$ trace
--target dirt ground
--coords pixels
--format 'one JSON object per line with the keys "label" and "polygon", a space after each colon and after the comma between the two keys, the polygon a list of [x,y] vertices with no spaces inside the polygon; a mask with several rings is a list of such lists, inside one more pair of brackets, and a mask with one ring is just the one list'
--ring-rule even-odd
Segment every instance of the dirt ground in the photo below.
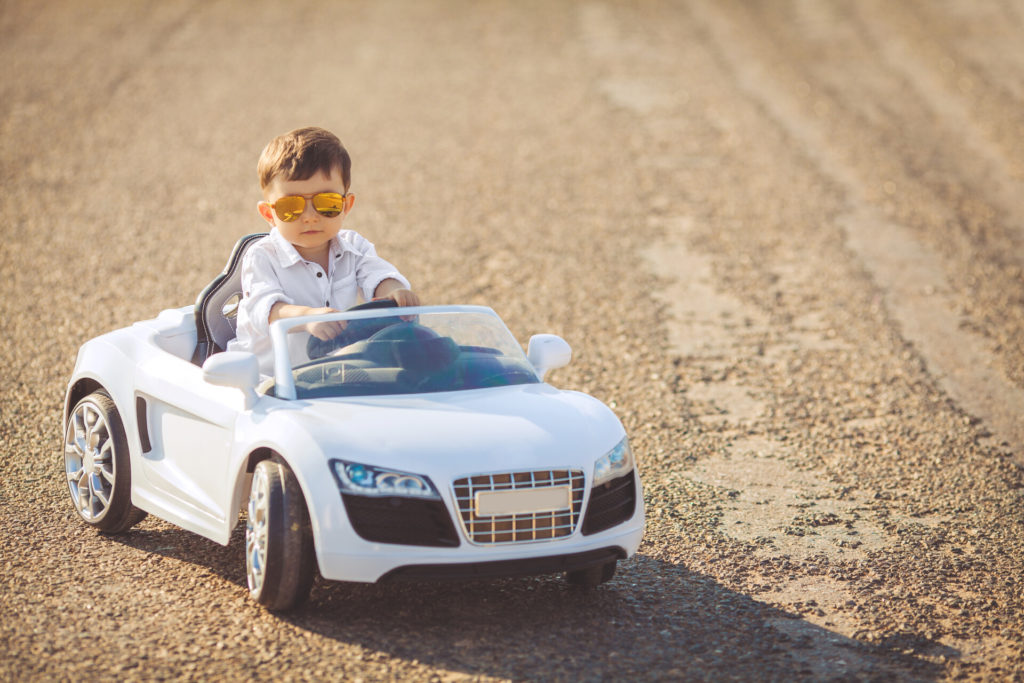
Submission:
{"label": "dirt ground", "polygon": [[[216,679],[344,680],[1024,680],[1024,4],[1014,0],[585,2],[239,2],[2,1],[0,5],[0,275],[0,350],[5,380],[0,423],[0,680]],[[188,303],[221,268],[237,237],[261,229],[254,163],[272,136],[310,123],[336,131],[353,154],[356,207],[348,222],[405,272],[428,302],[485,304],[497,309],[518,338],[551,331],[570,341],[575,361],[549,377],[555,386],[586,391],[610,404],[628,428],[645,485],[648,525],[641,551],[610,582],[589,593],[570,589],[557,577],[449,584],[315,584],[309,605],[284,618],[260,610],[246,595],[241,535],[225,548],[150,517],[124,537],[101,537],[76,519],[62,476],[61,403],[78,345],[95,335]]]}

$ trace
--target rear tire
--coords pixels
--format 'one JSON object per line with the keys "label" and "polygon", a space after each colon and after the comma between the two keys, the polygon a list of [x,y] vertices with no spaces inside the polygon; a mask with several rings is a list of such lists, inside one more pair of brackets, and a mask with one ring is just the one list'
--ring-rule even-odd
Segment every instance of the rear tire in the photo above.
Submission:
{"label": "rear tire", "polygon": [[569,584],[586,588],[593,588],[612,579],[615,575],[617,564],[616,559],[604,564],[592,566],[585,569],[566,572],[565,578]]}
{"label": "rear tire", "polygon": [[104,533],[113,534],[123,533],[146,517],[146,513],[131,504],[131,470],[129,450],[122,421],[115,404],[105,391],[100,390],[87,395],[76,404],[70,413],[65,433],[64,463],[66,479],[72,503],[77,513],[86,523]]}
{"label": "rear tire", "polygon": [[248,507],[245,542],[246,546],[246,572],[250,594],[260,604],[273,611],[286,611],[299,605],[308,597],[315,573],[315,553],[310,522],[306,505],[300,486],[293,472],[279,459],[259,461],[254,471]]}

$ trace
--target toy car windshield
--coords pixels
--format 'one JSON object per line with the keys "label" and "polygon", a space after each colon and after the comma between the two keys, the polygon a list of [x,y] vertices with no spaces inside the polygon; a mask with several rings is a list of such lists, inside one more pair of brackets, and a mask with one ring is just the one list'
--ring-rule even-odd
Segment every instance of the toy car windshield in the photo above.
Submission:
{"label": "toy car windshield", "polygon": [[[516,340],[493,312],[465,307],[418,307],[402,309],[352,311],[322,316],[287,319],[277,323],[273,335],[275,349],[276,385],[273,391],[278,397],[299,399],[446,392],[540,382],[537,374]],[[343,321],[344,329],[333,339],[321,340],[305,331],[304,324],[313,321]]]}

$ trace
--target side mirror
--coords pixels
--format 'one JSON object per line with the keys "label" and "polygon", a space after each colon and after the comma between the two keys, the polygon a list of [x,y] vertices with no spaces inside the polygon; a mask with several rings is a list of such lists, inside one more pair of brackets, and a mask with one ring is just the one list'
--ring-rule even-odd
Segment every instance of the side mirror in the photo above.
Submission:
{"label": "side mirror", "polygon": [[529,341],[527,352],[528,359],[532,364],[542,381],[547,371],[565,366],[570,362],[572,353],[569,344],[559,336],[551,334],[538,334],[532,336]]}
{"label": "side mirror", "polygon": [[211,356],[202,364],[203,379],[210,384],[240,389],[245,396],[245,408],[250,410],[258,398],[255,388],[260,384],[260,376],[258,360],[255,354],[237,351],[217,353]]}

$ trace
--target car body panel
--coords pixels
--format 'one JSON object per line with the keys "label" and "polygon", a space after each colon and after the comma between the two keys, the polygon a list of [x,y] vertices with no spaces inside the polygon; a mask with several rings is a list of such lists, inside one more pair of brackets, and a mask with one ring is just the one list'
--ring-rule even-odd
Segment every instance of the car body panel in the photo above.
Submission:
{"label": "car body panel", "polygon": [[[476,563],[570,554],[612,547],[631,557],[643,535],[643,501],[638,477],[634,514],[626,522],[587,537],[580,530],[589,499],[595,461],[625,438],[624,428],[609,408],[590,396],[538,383],[423,394],[289,400],[262,394],[249,410],[242,391],[205,382],[202,369],[189,361],[196,336],[190,309],[180,308],[90,340],[81,347],[71,379],[65,409],[65,426],[72,403],[88,389],[100,386],[110,394],[124,422],[132,471],[132,503],[149,513],[222,544],[228,544],[246,498],[254,459],[274,453],[286,462],[297,478],[308,506],[319,568],[325,579],[375,581],[398,567],[426,564]],[[461,528],[452,481],[473,474],[575,468],[585,475],[583,510],[573,534],[554,539],[489,546],[469,542]],[[366,541],[353,529],[331,468],[332,458],[425,475],[435,485],[460,537],[459,546],[441,548]]]}

